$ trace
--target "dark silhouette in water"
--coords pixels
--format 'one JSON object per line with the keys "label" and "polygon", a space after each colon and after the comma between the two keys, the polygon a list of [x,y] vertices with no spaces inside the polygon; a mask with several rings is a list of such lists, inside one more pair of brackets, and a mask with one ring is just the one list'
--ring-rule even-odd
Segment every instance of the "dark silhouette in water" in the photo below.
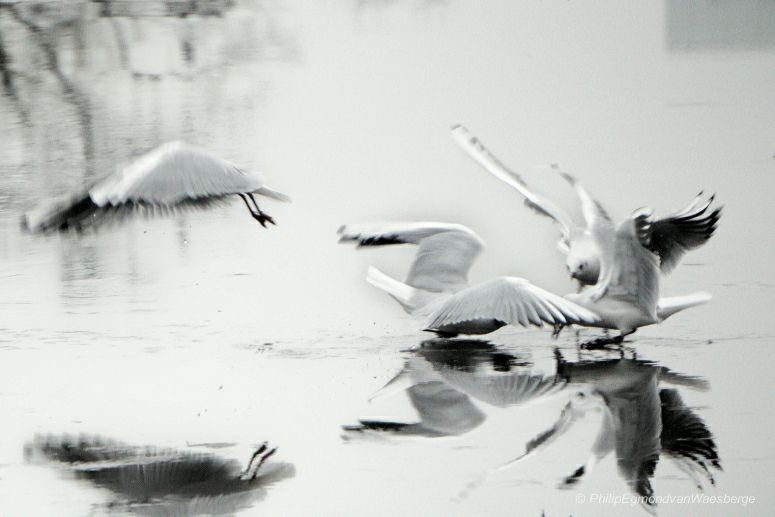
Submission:
{"label": "dark silhouette in water", "polygon": [[183,514],[220,514],[234,510],[235,506],[244,507],[263,494],[262,489],[273,483],[294,475],[293,465],[285,463],[265,463],[278,450],[263,443],[257,448],[243,470],[237,461],[213,454],[147,446],[136,446],[100,437],[82,435],[76,437],[66,436],[39,436],[25,446],[25,457],[29,460],[41,457],[66,464],[77,478],[88,480],[111,491],[133,511],[152,514],[158,510],[174,508]]}
{"label": "dark silhouette in water", "polygon": [[408,423],[388,420],[361,419],[358,424],[342,426],[344,430],[350,432],[379,431],[402,435],[412,435],[428,437],[454,436],[466,433],[480,426],[486,419],[486,415],[474,402],[502,408],[516,406],[561,389],[565,381],[554,376],[546,377],[521,368],[531,365],[483,340],[462,340],[435,339],[424,341],[419,348],[411,351],[411,355],[400,372],[375,394],[372,399],[401,390],[405,392],[420,418],[419,422]]}
{"label": "dark silhouette in water", "polygon": [[[661,381],[702,390],[709,388],[707,382],[695,377],[678,374],[650,361],[623,358],[612,360],[567,362],[557,350],[557,373],[566,380],[573,391],[572,398],[553,427],[528,443],[524,454],[504,464],[501,468],[514,464],[539,451],[569,429],[574,422],[591,410],[602,410],[603,421],[588,461],[576,469],[560,483],[560,487],[568,487],[576,484],[610,453],[615,452],[619,473],[635,493],[646,498],[655,494],[651,482],[660,457],[666,457],[674,461],[678,468],[688,474],[697,488],[702,489],[702,478],[715,485],[711,468],[722,470],[717,448],[710,431],[700,417],[684,404],[676,389],[657,387]],[[647,507],[655,505],[650,499],[643,499]]]}

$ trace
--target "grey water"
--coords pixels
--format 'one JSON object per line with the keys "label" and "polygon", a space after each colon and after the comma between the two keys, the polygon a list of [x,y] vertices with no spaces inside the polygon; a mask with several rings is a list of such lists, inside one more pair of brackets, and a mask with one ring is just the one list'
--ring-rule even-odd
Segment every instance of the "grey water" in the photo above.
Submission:
{"label": "grey water", "polygon": [[[209,514],[252,515],[772,515],[775,462],[772,401],[775,282],[773,237],[775,174],[775,13],[768,2],[482,2],[401,0],[142,2],[3,2],[0,6],[0,417],[0,516],[194,514],[194,504],[152,506],[75,476],[67,465],[25,459],[25,443],[47,432],[107,436],[126,443],[207,452],[245,464],[259,442],[279,447],[270,461],[291,463],[296,473],[220,509],[202,505]],[[415,220],[459,222],[472,227],[489,245],[470,274],[474,281],[505,274],[520,276],[556,293],[571,292],[553,226],[525,207],[517,195],[477,168],[454,144],[448,129],[461,122],[530,183],[580,218],[573,192],[541,166],[555,162],[576,173],[616,218],[644,205],[663,213],[686,205],[700,190],[716,193],[725,213],[710,243],[690,253],[660,287],[666,296],[708,290],[713,301],[633,334],[620,351],[584,351],[576,345],[597,332],[565,330],[555,342],[548,329],[504,328],[480,341],[435,342],[389,298],[363,281],[371,264],[401,278],[414,252],[409,248],[358,250],[337,243],[336,228],[345,222]],[[178,138],[265,173],[269,184],[294,200],[261,205],[279,224],[264,230],[253,221],[241,203],[159,219],[140,218],[80,235],[29,236],[18,229],[23,212],[87,185],[154,146]],[[641,504],[633,497],[650,491],[662,498],[656,508]],[[393,422],[392,430],[364,428],[360,421]],[[597,454],[598,460],[577,477],[578,468]],[[704,451],[687,461],[686,446]]]}

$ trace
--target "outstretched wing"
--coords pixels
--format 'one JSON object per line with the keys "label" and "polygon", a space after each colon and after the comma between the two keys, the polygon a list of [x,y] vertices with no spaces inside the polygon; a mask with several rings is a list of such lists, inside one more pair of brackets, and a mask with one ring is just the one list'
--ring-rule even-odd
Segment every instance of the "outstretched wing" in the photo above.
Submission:
{"label": "outstretched wing", "polygon": [[703,203],[701,192],[691,204],[684,209],[671,214],[660,219],[654,219],[650,216],[641,220],[638,229],[638,238],[645,247],[660,256],[660,267],[663,272],[667,273],[671,271],[686,252],[702,245],[710,239],[716,229],[721,213],[721,207],[707,212],[714,199],[713,195]]}
{"label": "outstretched wing", "polygon": [[216,197],[245,192],[259,191],[263,186],[262,178],[255,172],[241,169],[233,164],[216,156],[205,150],[180,142],[171,142],[154,149],[100,182],[90,189],[89,193],[94,203],[100,206],[115,206],[127,203],[140,203],[171,206],[188,200]]}
{"label": "outstretched wing", "polygon": [[410,400],[420,416],[422,427],[433,432],[445,435],[458,435],[469,431],[481,425],[486,419],[485,414],[473,404],[468,396],[452,388],[444,382],[436,381],[418,383],[407,390]]}
{"label": "outstretched wing", "polygon": [[483,319],[492,319],[509,324],[526,326],[530,325],[541,326],[545,323],[553,324],[592,323],[599,321],[599,317],[590,311],[568,300],[540,288],[521,278],[511,277],[500,277],[457,292],[444,302],[429,318],[425,326],[429,331],[458,323]]}
{"label": "outstretched wing", "polygon": [[609,215],[600,203],[592,197],[577,178],[561,168],[557,164],[553,164],[549,167],[561,176],[573,186],[581,203],[582,212],[587,226],[587,231],[594,236],[599,235],[607,237],[611,235],[615,230],[614,224]]}
{"label": "outstretched wing", "polygon": [[581,207],[586,225],[586,232],[590,235],[600,251],[600,264],[599,279],[604,279],[608,272],[608,268],[613,260],[615,233],[615,226],[607,212],[597,200],[593,199],[576,177],[563,170],[555,163],[550,167],[573,186],[581,203]]}
{"label": "outstretched wing", "polygon": [[444,368],[439,370],[439,374],[453,387],[476,399],[494,406],[503,408],[525,404],[531,401],[551,395],[562,389],[567,382],[556,376],[544,376],[540,374],[523,372],[483,374],[477,371],[469,372],[451,368]]}
{"label": "outstretched wing", "polygon": [[454,125],[451,130],[454,138],[461,149],[465,151],[467,155],[491,174],[516,190],[525,198],[525,204],[537,212],[554,220],[559,226],[562,237],[560,243],[566,253],[575,227],[572,219],[566,212],[544,197],[530,190],[522,178],[499,161],[481,142],[478,138],[473,135],[462,125]]}
{"label": "outstretched wing", "polygon": [[483,248],[483,242],[473,231],[462,225],[433,222],[421,222],[419,223],[374,223],[347,225],[339,227],[340,241],[355,241],[360,246],[372,246],[398,244],[415,244],[419,246],[405,283],[415,288],[433,292],[454,292],[468,285],[467,275],[472,264]]}
{"label": "outstretched wing", "polygon": [[651,317],[656,320],[657,316],[656,312],[659,293],[659,273],[657,256],[642,246],[637,236],[637,229],[646,215],[637,212],[631,217],[626,219],[619,224],[616,231],[609,263],[603,266],[608,272],[602,284],[597,287],[605,292],[607,296],[634,304]]}
{"label": "outstretched wing", "polygon": [[702,475],[714,484],[714,479],[710,469],[712,467],[721,470],[720,458],[711,432],[701,418],[684,404],[678,392],[673,389],[661,389],[659,394],[661,400],[662,416],[661,446],[663,451],[695,479]]}

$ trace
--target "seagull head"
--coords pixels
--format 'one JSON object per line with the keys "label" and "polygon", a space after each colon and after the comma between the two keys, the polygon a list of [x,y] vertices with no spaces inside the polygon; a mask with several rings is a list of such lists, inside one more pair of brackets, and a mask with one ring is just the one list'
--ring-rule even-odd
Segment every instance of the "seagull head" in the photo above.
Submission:
{"label": "seagull head", "polygon": [[569,255],[566,266],[571,277],[584,285],[592,285],[596,284],[598,279],[600,266],[599,261],[593,257],[575,256]]}

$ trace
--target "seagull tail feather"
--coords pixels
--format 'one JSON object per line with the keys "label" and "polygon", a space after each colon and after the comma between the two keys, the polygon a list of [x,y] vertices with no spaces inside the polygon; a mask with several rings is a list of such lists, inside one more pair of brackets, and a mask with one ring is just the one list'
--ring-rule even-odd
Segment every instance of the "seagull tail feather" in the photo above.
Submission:
{"label": "seagull tail feather", "polygon": [[288,202],[292,201],[290,197],[273,189],[263,186],[258,189],[254,192],[257,194],[274,199],[279,201]]}
{"label": "seagull tail feather", "polygon": [[371,284],[387,293],[402,305],[407,312],[412,313],[416,308],[416,299],[417,289],[394,279],[385,274],[373,266],[369,268],[366,279]]}
{"label": "seagull tail feather", "polygon": [[676,313],[689,308],[705,304],[712,298],[711,294],[706,292],[698,292],[687,295],[661,298],[658,303],[657,308],[657,314],[660,321],[664,320]]}

